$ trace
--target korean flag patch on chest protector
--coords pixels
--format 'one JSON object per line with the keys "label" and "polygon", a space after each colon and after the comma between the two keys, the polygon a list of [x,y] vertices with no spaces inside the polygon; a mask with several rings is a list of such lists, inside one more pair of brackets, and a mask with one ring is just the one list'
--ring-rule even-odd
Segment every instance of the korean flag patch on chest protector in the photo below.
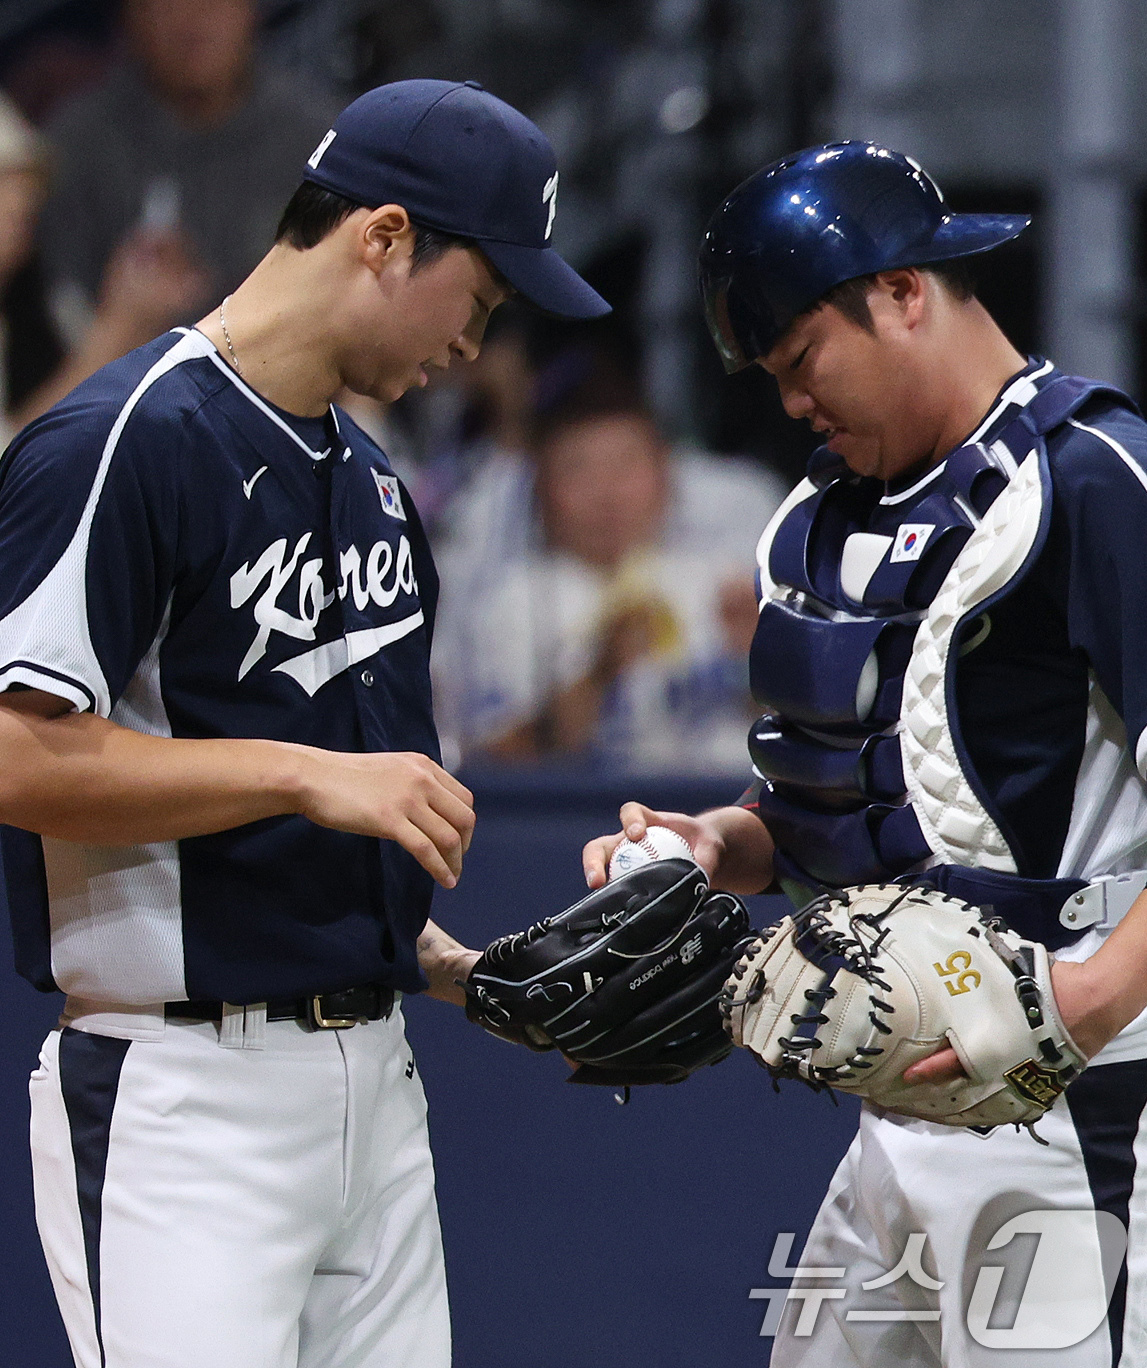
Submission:
{"label": "korean flag patch on chest protector", "polygon": [[931,535],[935,529],[934,524],[915,524],[905,523],[900,526],[896,533],[889,557],[891,563],[913,562],[919,560]]}
{"label": "korean flag patch on chest protector", "polygon": [[398,480],[395,476],[385,474],[373,468],[372,473],[377,487],[383,511],[390,516],[402,521],[406,521],[406,515],[403,506]]}

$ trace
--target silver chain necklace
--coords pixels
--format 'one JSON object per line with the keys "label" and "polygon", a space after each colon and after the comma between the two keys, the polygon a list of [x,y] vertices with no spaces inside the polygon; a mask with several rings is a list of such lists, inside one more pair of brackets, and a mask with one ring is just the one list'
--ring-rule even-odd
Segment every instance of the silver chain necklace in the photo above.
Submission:
{"label": "silver chain necklace", "polygon": [[234,349],[225,318],[225,307],[232,297],[228,295],[221,303],[219,313],[220,323],[231,361],[237,374],[242,378],[243,374]]}

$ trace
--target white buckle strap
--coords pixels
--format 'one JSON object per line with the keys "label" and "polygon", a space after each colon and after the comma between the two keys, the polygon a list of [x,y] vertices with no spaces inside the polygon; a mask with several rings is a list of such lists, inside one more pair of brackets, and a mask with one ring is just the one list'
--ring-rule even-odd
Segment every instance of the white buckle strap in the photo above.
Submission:
{"label": "white buckle strap", "polygon": [[1102,877],[1092,881],[1084,888],[1069,896],[1065,902],[1059,916],[1060,923],[1070,929],[1078,931],[1094,928],[1109,930],[1121,921],[1137,898],[1147,885],[1147,871],[1136,871],[1128,873]]}

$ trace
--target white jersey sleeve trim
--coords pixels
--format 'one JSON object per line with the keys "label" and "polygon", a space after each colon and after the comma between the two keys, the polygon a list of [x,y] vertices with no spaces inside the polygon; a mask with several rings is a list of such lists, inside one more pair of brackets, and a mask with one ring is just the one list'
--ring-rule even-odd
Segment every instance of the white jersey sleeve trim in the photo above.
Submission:
{"label": "white jersey sleeve trim", "polygon": [[106,441],[92,486],[75,534],[59,560],[27,598],[0,621],[0,681],[7,679],[44,689],[68,697],[80,711],[92,710],[106,718],[113,707],[109,687],[91,641],[87,607],[86,574],[91,527],[112,459],[131,413],[152,384],[173,368],[200,353],[185,335],[145,374],[120,411]]}
{"label": "white jersey sleeve trim", "polygon": [[1072,418],[1070,422],[1071,426],[1088,433],[1100,439],[1114,451],[1135,476],[1143,487],[1147,491],[1147,473],[1131,456],[1124,447],[1108,434],[1097,428],[1090,426]]}
{"label": "white jersey sleeve trim", "polygon": [[77,711],[85,711],[93,707],[94,697],[87,688],[73,680],[63,678],[59,674],[47,672],[32,665],[15,663],[0,672],[0,693],[9,690],[14,685],[23,685],[30,689],[42,691],[70,702]]}

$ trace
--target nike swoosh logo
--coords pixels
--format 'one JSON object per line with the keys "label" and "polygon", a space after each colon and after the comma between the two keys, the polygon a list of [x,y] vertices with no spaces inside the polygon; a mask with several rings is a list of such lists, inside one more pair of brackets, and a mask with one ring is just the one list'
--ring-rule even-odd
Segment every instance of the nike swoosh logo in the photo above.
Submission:
{"label": "nike swoosh logo", "polygon": [[355,631],[275,666],[273,672],[285,673],[292,678],[312,697],[328,681],[357,663],[370,657],[386,646],[416,631],[424,622],[423,612],[419,610],[400,621],[380,627]]}
{"label": "nike swoosh logo", "polygon": [[250,479],[242,481],[242,486],[245,497],[250,500],[252,491],[256,483],[262,475],[267,471],[268,467],[265,465],[258,470]]}

